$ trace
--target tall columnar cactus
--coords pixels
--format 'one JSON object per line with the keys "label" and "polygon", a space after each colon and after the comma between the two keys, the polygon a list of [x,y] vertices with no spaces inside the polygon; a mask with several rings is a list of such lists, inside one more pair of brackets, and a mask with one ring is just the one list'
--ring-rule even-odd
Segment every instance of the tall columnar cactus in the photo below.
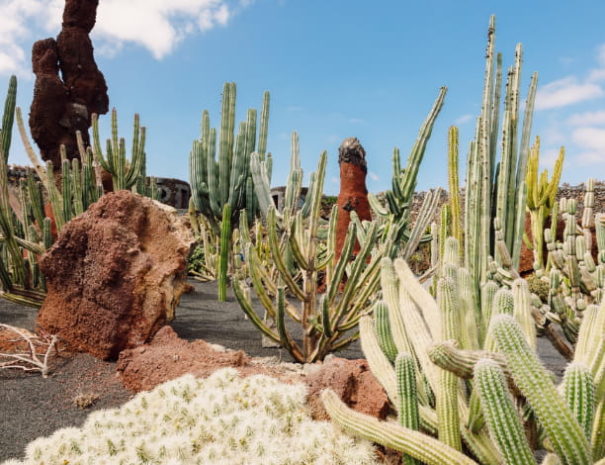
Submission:
{"label": "tall columnar cactus", "polygon": [[220,131],[218,135],[216,129],[210,127],[210,118],[208,110],[203,112],[202,121],[201,138],[194,141],[190,156],[190,180],[193,202],[197,211],[203,214],[217,232],[222,218],[223,206],[228,202],[231,206],[232,224],[236,224],[241,209],[247,209],[250,224],[258,212],[258,207],[254,191],[255,187],[250,168],[251,154],[256,151],[261,160],[269,165],[268,171],[270,174],[271,155],[266,153],[269,116],[269,93],[265,91],[260,118],[260,125],[257,130],[257,112],[254,108],[248,110],[246,121],[240,123],[237,134],[235,130],[236,88],[235,83],[226,83],[223,90]]}

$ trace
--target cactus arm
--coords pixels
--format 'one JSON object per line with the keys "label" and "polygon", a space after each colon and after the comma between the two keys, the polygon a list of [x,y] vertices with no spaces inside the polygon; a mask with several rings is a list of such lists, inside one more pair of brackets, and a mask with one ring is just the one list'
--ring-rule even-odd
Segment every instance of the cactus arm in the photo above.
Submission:
{"label": "cactus arm", "polygon": [[322,392],[321,398],[326,409],[333,421],[353,434],[402,452],[428,465],[479,465],[474,461],[470,459],[460,452],[425,434],[391,423],[381,422],[375,418],[354,411],[346,406],[331,389]]}
{"label": "cactus arm", "polygon": [[478,391],[482,409],[491,435],[494,439],[507,465],[535,465],[536,461],[525,437],[523,426],[517,414],[511,397],[506,386],[503,373],[497,363],[489,359],[482,359],[475,365],[474,372],[475,385]]}
{"label": "cactus arm", "polygon": [[513,283],[512,289],[513,297],[513,313],[517,322],[518,322],[524,333],[529,346],[535,351],[537,347],[535,321],[531,312],[530,293],[527,281],[521,278],[517,278]]}
{"label": "cactus arm", "polygon": [[219,254],[220,252],[218,268],[218,295],[217,297],[219,302],[225,302],[227,299],[227,279],[231,240],[232,231],[231,222],[231,204],[226,203],[223,208],[223,216],[221,224]]}
{"label": "cactus arm", "polygon": [[550,440],[557,454],[569,465],[586,465],[591,463],[591,452],[586,438],[579,423],[558,393],[547,372],[528,345],[520,328],[512,316],[500,315],[493,319],[493,332],[499,348],[503,352],[514,379],[521,392],[527,399]]}
{"label": "cactus arm", "polygon": [[[436,392],[436,407],[439,424],[439,439],[451,447],[457,450],[461,450],[460,424],[460,418],[458,408],[458,380],[454,374],[446,370],[439,370],[439,386]],[[456,339],[456,332],[457,321],[456,314],[455,285],[449,278],[441,278],[438,282],[438,303],[441,310],[443,318],[442,323],[442,332],[440,335],[441,340]]]}
{"label": "cactus arm", "polygon": [[592,426],[594,418],[595,388],[592,376],[589,369],[585,365],[577,363],[571,363],[566,368],[563,382],[565,399],[569,407],[582,428],[586,437],[590,439]]}
{"label": "cactus arm", "polygon": [[251,304],[246,298],[241,288],[241,283],[235,279],[232,287],[237,300],[243,310],[257,328],[268,337],[276,342],[280,343],[280,337],[265,325],[254,309]]}
{"label": "cactus arm", "polygon": [[389,309],[384,301],[378,301],[374,304],[373,311],[375,322],[375,326],[379,344],[382,350],[389,360],[394,363],[397,356],[398,352],[392,337],[389,320]]}
{"label": "cactus arm", "polygon": [[405,289],[418,308],[422,310],[422,313],[430,330],[432,335],[437,335],[441,334],[441,312],[436,302],[427,290],[418,281],[407,263],[401,259],[396,259],[394,263],[395,269],[399,278],[400,285]]}
{"label": "cactus arm", "polygon": [[381,349],[376,335],[373,321],[371,317],[367,316],[362,316],[359,321],[360,338],[362,351],[366,358],[372,372],[376,378],[384,388],[392,402],[397,403],[398,397],[396,375],[393,367]]}
{"label": "cactus arm", "polygon": [[286,328],[285,323],[286,304],[285,297],[285,291],[284,287],[279,287],[277,295],[277,313],[276,324],[281,343],[286,350],[288,350],[297,361],[304,361],[305,359],[298,345],[289,335]]}
{"label": "cactus arm", "polygon": [[450,209],[452,216],[452,236],[457,239],[460,246],[459,251],[462,258],[463,248],[462,222],[460,206],[460,192],[458,170],[458,161],[459,157],[458,150],[458,128],[454,126],[449,128],[448,137],[448,181],[449,193]]}
{"label": "cactus arm", "polygon": [[284,261],[283,255],[279,245],[279,241],[277,235],[276,210],[272,205],[268,210],[267,219],[268,241],[272,256],[276,267],[279,271],[282,278],[290,291],[299,299],[305,301],[306,297],[304,292],[293,278]]}
{"label": "cactus arm", "polygon": [[9,153],[11,143],[15,112],[17,89],[17,80],[16,76],[12,75],[9,80],[9,85],[5,102],[2,120],[2,125],[0,128],[0,156],[3,156],[5,163],[8,163]]}
{"label": "cactus arm", "polygon": [[16,109],[16,119],[19,132],[23,145],[33,167],[43,184],[45,185],[48,183],[46,170],[42,165],[32,146],[26,131],[21,112],[21,110],[18,106]]}
{"label": "cactus arm", "polygon": [[[417,431],[419,430],[420,421],[418,407],[418,402],[416,386],[415,361],[412,355],[403,353],[398,355],[395,360],[395,368],[397,379],[397,387],[399,399],[398,412],[398,419],[402,427]],[[420,462],[413,458],[408,456],[403,456],[403,465],[420,465]],[[384,310],[386,310],[386,306],[383,306]]]}
{"label": "cactus arm", "polygon": [[258,153],[262,160],[266,152],[267,146],[267,140],[269,119],[270,101],[270,93],[266,90],[263,95],[263,104],[261,112],[260,123],[260,128],[258,142]]}

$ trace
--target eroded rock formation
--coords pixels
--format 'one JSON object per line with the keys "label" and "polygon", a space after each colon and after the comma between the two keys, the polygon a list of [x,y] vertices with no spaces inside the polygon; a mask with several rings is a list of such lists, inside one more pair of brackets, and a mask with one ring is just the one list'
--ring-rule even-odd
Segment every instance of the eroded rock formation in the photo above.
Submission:
{"label": "eroded rock formation", "polygon": [[[339,147],[340,189],[337,201],[338,209],[338,216],[336,230],[336,260],[340,257],[350,221],[350,212],[355,210],[361,221],[366,220],[371,221],[371,212],[367,194],[366,180],[367,168],[365,157],[366,153],[360,142],[357,138],[346,138]],[[357,253],[360,245],[356,243],[353,254]]]}
{"label": "eroded rock formation", "polygon": [[123,349],[136,347],[146,342],[168,321],[172,319],[181,295],[188,287],[186,280],[186,262],[193,239],[190,229],[174,209],[124,190],[105,195],[84,213],[65,225],[53,247],[43,256],[40,265],[47,282],[48,294],[38,315],[38,329],[56,335],[72,349],[86,352],[103,359],[115,359]]}
{"label": "eroded rock formation", "polygon": [[62,29],[56,40],[51,38],[35,42],[32,51],[32,65],[36,78],[34,89],[34,97],[30,111],[29,124],[33,138],[39,147],[43,159],[52,161],[55,167],[60,167],[60,145],[65,145],[68,158],[79,157],[75,134],[77,130],[81,131],[86,145],[89,144],[88,130],[91,124],[91,114],[107,114],[109,104],[106,82],[94,59],[93,48],[89,35],[95,23],[98,0],[66,0],[63,16]]}

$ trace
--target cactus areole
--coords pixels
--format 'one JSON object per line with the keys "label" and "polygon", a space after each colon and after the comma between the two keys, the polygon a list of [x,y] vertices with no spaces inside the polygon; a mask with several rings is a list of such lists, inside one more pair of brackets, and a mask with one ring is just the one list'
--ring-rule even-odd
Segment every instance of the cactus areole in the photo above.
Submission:
{"label": "cactus areole", "polygon": [[[350,212],[355,211],[361,221],[367,220],[372,221],[366,185],[367,166],[365,158],[366,152],[357,138],[352,137],[344,140],[339,148],[340,184],[340,190],[337,202],[338,210],[338,216],[336,230],[336,261],[340,257],[350,221]],[[357,242],[352,252],[355,256],[360,248]]]}

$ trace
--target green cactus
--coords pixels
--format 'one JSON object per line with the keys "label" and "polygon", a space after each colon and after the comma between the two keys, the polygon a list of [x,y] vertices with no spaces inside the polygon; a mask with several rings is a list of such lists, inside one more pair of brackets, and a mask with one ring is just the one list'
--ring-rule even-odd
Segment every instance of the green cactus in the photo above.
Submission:
{"label": "green cactus", "polygon": [[246,121],[240,123],[237,134],[235,133],[236,83],[225,83],[223,91],[220,132],[218,136],[218,159],[216,159],[217,145],[217,130],[210,127],[210,119],[208,111],[203,111],[201,138],[194,141],[190,156],[190,183],[192,187],[192,198],[196,209],[206,217],[217,234],[222,217],[223,207],[228,202],[231,206],[231,223],[236,225],[241,209],[247,209],[250,224],[258,211],[257,199],[253,192],[255,188],[250,167],[251,156],[253,152],[257,152],[260,159],[270,165],[271,155],[266,153],[269,113],[269,93],[265,91],[257,139],[257,112],[254,108],[248,110]]}
{"label": "green cactus", "polygon": [[221,229],[219,251],[218,276],[218,302],[225,302],[227,299],[227,280],[229,261],[229,257],[231,250],[231,235],[232,231],[231,226],[231,204],[225,203],[223,209],[223,218],[221,224]]}
{"label": "green cactus", "polygon": [[556,202],[556,196],[562,171],[564,156],[565,155],[564,148],[561,148],[559,155],[555,163],[551,180],[548,180],[548,173],[546,170],[540,175],[538,174],[539,164],[540,140],[536,137],[536,142],[532,148],[529,158],[526,178],[527,192],[527,207],[531,219],[532,241],[534,257],[534,269],[539,270],[545,266],[545,257],[543,256],[544,240],[544,226],[552,211],[553,207]]}
{"label": "green cactus", "polygon": [[520,391],[527,399],[551,442],[556,452],[563,460],[566,465],[581,465],[591,464],[591,452],[587,439],[583,433],[582,428],[565,402],[559,395],[547,372],[528,345],[518,324],[511,315],[499,315],[493,319],[492,324],[493,332],[499,348],[504,354],[515,381]]}
{"label": "green cactus", "polygon": [[[441,370],[439,384],[436,394],[437,415],[439,423],[439,440],[457,450],[461,450],[460,427],[460,422],[458,408],[458,382],[456,376],[452,373],[446,370]],[[441,278],[438,283],[438,303],[443,315],[441,340],[443,341],[452,339],[456,340],[458,323],[456,316],[456,310],[458,302],[455,298],[455,286],[453,282],[447,278]]]}
{"label": "green cactus", "polygon": [[590,439],[592,426],[594,418],[595,390],[594,381],[589,369],[585,366],[579,363],[572,363],[566,368],[563,382],[565,399],[569,407],[582,428],[586,437]]}
{"label": "green cactus", "polygon": [[134,119],[132,145],[132,153],[129,163],[126,158],[126,144],[124,139],[118,137],[118,129],[117,112],[114,107],[111,116],[111,138],[107,140],[106,149],[106,155],[103,154],[101,144],[99,131],[98,116],[95,114],[92,115],[92,126],[93,140],[92,151],[95,159],[106,172],[111,173],[114,191],[129,189],[138,184],[144,175],[146,127],[140,127],[140,119],[138,114],[135,114]]}
{"label": "green cactus", "polygon": [[[418,402],[416,386],[415,361],[411,355],[400,353],[396,358],[395,363],[395,368],[397,379],[397,389],[399,401],[398,409],[398,419],[401,426],[415,431],[419,431],[420,422],[418,410]],[[408,456],[403,456],[403,465],[420,465],[420,462],[413,458]]]}
{"label": "green cactus", "polygon": [[373,311],[379,343],[381,348],[390,361],[394,363],[398,353],[391,332],[387,304],[383,301],[379,301],[374,304]]}
{"label": "green cactus", "polygon": [[504,459],[504,463],[511,465],[527,465],[536,464],[533,454],[526,439],[523,426],[515,410],[515,406],[506,386],[506,382],[502,371],[498,364],[490,359],[482,359],[476,363],[474,370],[475,385],[481,402],[481,407],[489,429]]}

